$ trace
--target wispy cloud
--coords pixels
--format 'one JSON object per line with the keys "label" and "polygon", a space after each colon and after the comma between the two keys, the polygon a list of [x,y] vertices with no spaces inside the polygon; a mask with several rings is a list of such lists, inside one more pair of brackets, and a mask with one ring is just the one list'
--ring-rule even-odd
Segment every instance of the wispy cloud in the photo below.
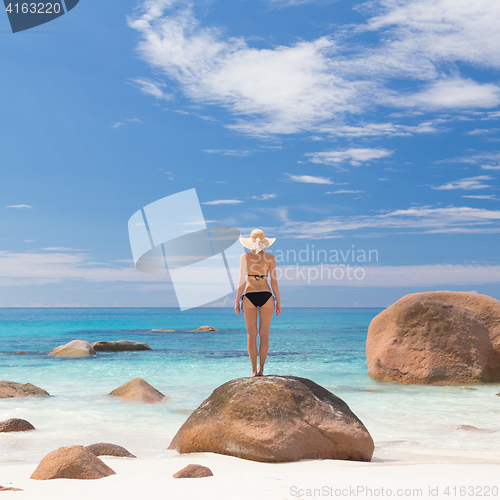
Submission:
{"label": "wispy cloud", "polygon": [[21,204],[19,205],[10,205],[5,207],[8,208],[25,209],[32,209],[33,207],[29,205]]}
{"label": "wispy cloud", "polygon": [[328,178],[318,176],[302,175],[298,175],[284,174],[288,176],[288,180],[295,182],[303,183],[316,184],[335,184]]}
{"label": "wispy cloud", "polygon": [[475,129],[470,131],[464,132],[464,135],[474,136],[483,135],[487,135],[498,132],[499,128],[493,128],[489,129]]}
{"label": "wispy cloud", "polygon": [[119,281],[142,282],[158,282],[164,280],[164,275],[158,275],[138,272],[134,266],[122,267],[115,267],[107,264],[94,262],[87,253],[81,252],[77,253],[46,249],[42,252],[20,252],[0,251],[0,286],[16,286],[41,285],[71,281],[104,282]]}
{"label": "wispy cloud", "polygon": [[487,175],[474,176],[476,177],[465,178],[455,181],[450,182],[440,186],[432,186],[433,189],[438,190],[450,190],[461,189],[468,190],[479,189],[483,189],[492,187],[492,186],[483,182],[493,178]]}
{"label": "wispy cloud", "polygon": [[382,211],[374,215],[342,216],[333,217],[313,222],[292,222],[269,230],[283,237],[291,236],[299,238],[325,239],[343,237],[346,233],[351,234],[355,232],[362,235],[365,230],[372,230],[394,231],[398,233],[456,233],[460,234],[469,233],[500,233],[500,210],[490,210],[481,208],[457,207],[453,206],[438,208],[424,206],[390,211]]}
{"label": "wispy cloud", "polygon": [[[225,36],[223,29],[202,25],[196,16],[195,5],[169,0],[147,0],[137,15],[129,20],[129,25],[142,36],[137,48],[139,55],[155,69],[163,72],[182,93],[197,104],[218,105],[229,111],[235,120],[228,127],[243,133],[258,136],[322,131],[327,134],[345,136],[375,136],[435,132],[435,125],[429,124],[414,128],[385,124],[343,129],[346,117],[354,118],[367,109],[378,105],[429,110],[478,109],[498,106],[500,102],[500,88],[496,82],[480,82],[460,73],[461,66],[468,64],[487,69],[498,69],[500,65],[500,33],[496,24],[500,14],[500,3],[489,0],[464,1],[448,0],[375,0],[361,5],[357,9],[366,16],[366,21],[353,25],[336,27],[336,32],[351,35],[365,31],[375,32],[372,43],[358,44],[352,36],[325,36],[311,40],[302,40],[292,44],[261,48],[251,47],[249,38]],[[139,79],[143,92],[163,98],[164,93],[159,82]],[[274,5],[288,6],[301,4],[303,0],[274,0]],[[395,89],[390,82],[395,78],[407,83]]]}
{"label": "wispy cloud", "polygon": [[[488,264],[480,265],[433,264],[429,265],[375,266],[349,262],[345,264],[333,265],[329,264],[293,266],[281,265],[277,266],[281,286],[340,286],[384,288],[399,287],[413,288],[418,287],[428,287],[452,285],[468,285],[500,283],[500,266]],[[357,267],[363,270],[357,270],[354,278],[354,271]],[[347,269],[349,263],[351,270]]]}
{"label": "wispy cloud", "polygon": [[118,128],[129,123],[144,123],[138,118],[133,118],[129,119],[126,119],[120,122],[115,122],[112,126],[112,128]]}
{"label": "wispy cloud", "polygon": [[483,200],[498,200],[498,198],[496,196],[492,195],[462,195],[462,198],[480,199]]}
{"label": "wispy cloud", "polygon": [[458,78],[442,79],[429,84],[427,88],[419,92],[402,95],[388,94],[386,98],[387,102],[398,107],[423,107],[431,109],[456,108],[487,108],[496,107],[500,102],[500,87],[493,84],[484,84],[478,83],[470,79]]}
{"label": "wispy cloud", "polygon": [[352,194],[361,193],[365,193],[365,191],[359,190],[350,190],[340,189],[342,190],[333,191],[324,193],[327,194]]}
{"label": "wispy cloud", "polygon": [[277,194],[275,193],[271,193],[273,194],[264,194],[256,196],[253,196],[252,198],[257,200],[264,201],[271,199],[273,199],[277,197]]}
{"label": "wispy cloud", "polygon": [[354,166],[358,166],[365,162],[367,162],[391,156],[393,152],[389,150],[378,148],[350,148],[345,150],[335,150],[320,152],[306,153],[306,156],[310,157],[310,162],[318,164],[324,164],[338,166],[347,162]]}
{"label": "wispy cloud", "polygon": [[390,123],[375,123],[361,124],[356,126],[342,125],[326,125],[318,127],[318,131],[335,137],[373,137],[385,137],[410,136],[414,134],[436,133],[448,130],[444,128],[438,128],[438,125],[445,122],[445,120],[435,120],[423,122],[415,126]]}
{"label": "wispy cloud", "polygon": [[224,156],[232,156],[243,157],[248,156],[253,153],[252,152],[251,150],[243,149],[207,149],[202,151],[206,152],[204,153],[215,154],[220,154]]}
{"label": "wispy cloud", "polygon": [[242,200],[234,199],[221,199],[217,200],[210,201],[204,202],[201,203],[204,205],[231,205],[243,203],[243,201]]}
{"label": "wispy cloud", "polygon": [[161,100],[171,100],[173,96],[164,92],[163,90],[166,86],[165,82],[160,82],[152,80],[148,78],[138,78],[134,79],[130,79],[130,83],[139,89],[143,94],[151,96]]}

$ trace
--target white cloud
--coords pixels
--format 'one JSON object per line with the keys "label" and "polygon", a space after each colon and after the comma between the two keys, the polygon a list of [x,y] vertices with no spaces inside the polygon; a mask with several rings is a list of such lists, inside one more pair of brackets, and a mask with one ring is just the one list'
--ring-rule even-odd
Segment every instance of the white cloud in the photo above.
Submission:
{"label": "white cloud", "polygon": [[336,137],[381,137],[410,136],[414,134],[429,133],[436,133],[447,129],[437,129],[437,125],[444,122],[444,120],[435,120],[423,122],[415,126],[390,123],[376,123],[362,124],[357,126],[341,125],[323,125],[318,127],[318,131]]}
{"label": "white cloud", "polygon": [[481,165],[481,169],[486,170],[500,170],[500,165]]}
{"label": "white cloud", "polygon": [[474,136],[479,135],[486,135],[497,132],[500,129],[494,128],[490,128],[492,129],[476,129],[469,131],[465,132],[464,135]]}
{"label": "white cloud", "polygon": [[456,108],[487,108],[496,107],[500,102],[500,87],[493,84],[480,84],[470,79],[456,78],[442,79],[432,83],[425,89],[419,92],[404,95],[396,94],[387,96],[387,102],[399,107],[423,107],[431,109]]}
{"label": "white cloud", "polygon": [[333,184],[333,181],[332,181],[328,178],[316,176],[304,175],[297,175],[285,174],[287,175],[289,180],[295,182],[303,183],[320,184]]}
{"label": "white cloud", "polygon": [[7,208],[26,209],[32,209],[33,207],[29,205],[22,204],[20,205],[11,205],[5,207]]}
{"label": "white cloud", "polygon": [[243,201],[235,199],[221,199],[217,200],[209,201],[201,203],[204,205],[231,205],[243,203]]}
{"label": "white cloud", "polygon": [[365,193],[365,191],[359,190],[348,190],[342,189],[340,190],[335,191],[331,192],[327,192],[324,194],[350,194],[361,193]]}
{"label": "white cloud", "polygon": [[126,125],[126,123],[144,123],[138,118],[132,118],[130,119],[125,119],[124,121],[120,122],[115,122],[112,126],[112,128],[118,128],[124,125]]}
{"label": "white cloud", "polygon": [[495,200],[499,200],[493,195],[462,195],[462,198],[483,199],[482,200],[488,199]]}
{"label": "white cloud", "polygon": [[152,96],[157,99],[164,100],[171,100],[173,96],[164,92],[163,90],[166,86],[164,82],[159,82],[146,78],[138,78],[136,79],[131,79],[132,84],[137,87],[140,91],[146,95]]}
{"label": "white cloud", "polygon": [[476,177],[465,178],[455,181],[450,182],[440,186],[432,186],[433,189],[438,190],[449,190],[462,189],[466,190],[479,189],[489,188],[493,186],[484,183],[483,181],[490,180],[493,178],[487,175],[474,176]]}
{"label": "white cloud", "polygon": [[344,150],[334,150],[322,152],[306,153],[306,156],[310,157],[310,162],[318,164],[339,165],[345,162],[349,162],[352,166],[358,166],[363,162],[368,162],[372,160],[384,158],[392,155],[393,152],[385,149],[375,148],[351,148]]}
{"label": "white cloud", "polygon": [[[250,45],[251,37],[225,36],[223,29],[202,25],[195,15],[197,3],[160,0],[148,0],[138,15],[129,19],[129,25],[142,36],[137,48],[139,55],[157,71],[163,72],[187,97],[198,104],[217,105],[227,109],[235,120],[228,127],[243,133],[258,136],[299,133],[304,131],[349,137],[405,135],[416,133],[433,133],[437,130],[432,123],[414,127],[395,124],[346,125],[346,117],[352,117],[375,105],[434,109],[477,108],[495,107],[500,103],[500,88],[493,82],[480,83],[460,74],[461,65],[468,64],[481,68],[496,69],[500,67],[500,31],[496,25],[500,15],[500,3],[489,0],[376,0],[359,7],[369,16],[366,22],[347,26],[337,26],[334,34],[291,44],[256,48]],[[160,82],[138,79],[142,91],[159,98],[166,98]],[[373,42],[361,44],[349,36],[368,30],[374,32]],[[307,0],[272,0],[275,6],[299,5]],[[405,91],[391,89],[392,78],[403,80]],[[334,38],[336,34],[348,35]]]}
{"label": "white cloud", "polygon": [[76,281],[99,282],[122,281],[138,282],[147,281],[156,282],[165,281],[165,275],[159,274],[142,273],[136,270],[134,266],[122,267],[115,267],[105,264],[92,261],[86,253],[69,253],[59,250],[51,251],[47,248],[44,252],[34,252],[18,253],[7,251],[0,251],[0,286],[10,286],[41,285],[53,283],[61,283],[65,281]]}
{"label": "white cloud", "polygon": [[394,287],[426,287],[452,285],[500,284],[500,265],[462,265],[442,264],[420,265],[384,266],[348,262],[347,264],[340,264],[334,265],[326,263],[322,265],[299,266],[277,265],[280,287],[293,286],[334,286],[375,287],[387,288]]}
{"label": "white cloud", "polygon": [[206,152],[204,153],[215,154],[221,154],[225,156],[234,156],[241,157],[248,156],[253,153],[252,152],[251,150],[246,150],[242,149],[238,150],[228,149],[207,149],[202,151]]}
{"label": "white cloud", "polygon": [[271,193],[273,194],[264,194],[256,196],[253,196],[252,198],[257,200],[264,201],[269,199],[273,199],[277,197],[277,194],[275,193]]}
{"label": "white cloud", "polygon": [[479,208],[449,206],[451,207],[436,208],[424,206],[405,209],[381,212],[375,215],[343,216],[332,217],[314,222],[299,222],[293,221],[279,227],[269,229],[269,231],[284,237],[292,236],[298,238],[325,239],[343,237],[346,232],[381,229],[385,231],[395,231],[399,233],[499,233],[500,229],[500,210],[491,210]]}
{"label": "white cloud", "polygon": [[497,23],[500,16],[500,3],[487,0],[404,0],[381,0],[370,5],[382,8],[382,13],[371,18],[367,24],[368,29],[379,31],[386,29],[387,40],[386,45],[386,55],[390,55],[399,62],[418,67],[423,71],[429,66],[425,59],[435,64],[459,61],[490,68],[500,68],[500,34]]}
{"label": "white cloud", "polygon": [[69,251],[78,251],[83,252],[86,250],[69,247],[43,247],[45,248],[41,248],[41,250],[54,252],[55,251],[64,251],[62,252]]}

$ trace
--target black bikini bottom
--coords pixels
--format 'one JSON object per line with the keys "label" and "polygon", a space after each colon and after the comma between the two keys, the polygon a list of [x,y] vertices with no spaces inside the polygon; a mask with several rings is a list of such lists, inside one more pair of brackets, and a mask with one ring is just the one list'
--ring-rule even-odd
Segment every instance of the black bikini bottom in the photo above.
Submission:
{"label": "black bikini bottom", "polygon": [[265,291],[261,291],[263,292],[249,292],[243,295],[245,296],[250,300],[255,307],[260,307],[262,306],[273,296],[271,292]]}

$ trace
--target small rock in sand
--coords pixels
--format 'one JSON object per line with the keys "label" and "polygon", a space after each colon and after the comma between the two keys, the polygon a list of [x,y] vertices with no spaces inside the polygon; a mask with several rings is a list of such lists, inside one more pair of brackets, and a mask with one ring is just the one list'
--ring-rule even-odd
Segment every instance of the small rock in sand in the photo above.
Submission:
{"label": "small rock in sand", "polygon": [[23,490],[18,488],[10,487],[5,487],[0,485],[0,491],[25,491]]}
{"label": "small rock in sand", "polygon": [[213,475],[212,471],[207,467],[197,464],[190,464],[180,470],[171,477],[176,478],[198,478],[214,476]]}
{"label": "small rock in sand", "polygon": [[81,445],[75,446],[62,447],[45,456],[29,479],[41,480],[45,480],[61,478],[72,479],[100,479],[116,473],[93,453]]}

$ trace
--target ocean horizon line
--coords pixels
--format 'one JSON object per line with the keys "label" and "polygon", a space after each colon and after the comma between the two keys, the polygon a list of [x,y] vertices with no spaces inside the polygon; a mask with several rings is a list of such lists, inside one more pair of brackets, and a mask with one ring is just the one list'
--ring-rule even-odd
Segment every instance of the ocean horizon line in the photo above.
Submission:
{"label": "ocean horizon line", "polygon": [[[175,309],[181,312],[179,308],[174,306],[0,306],[0,310],[3,309]],[[375,309],[386,308],[389,306],[287,306],[286,309]],[[230,306],[216,306],[208,307],[202,306],[204,307],[194,308],[195,310],[214,309],[234,309]]]}

